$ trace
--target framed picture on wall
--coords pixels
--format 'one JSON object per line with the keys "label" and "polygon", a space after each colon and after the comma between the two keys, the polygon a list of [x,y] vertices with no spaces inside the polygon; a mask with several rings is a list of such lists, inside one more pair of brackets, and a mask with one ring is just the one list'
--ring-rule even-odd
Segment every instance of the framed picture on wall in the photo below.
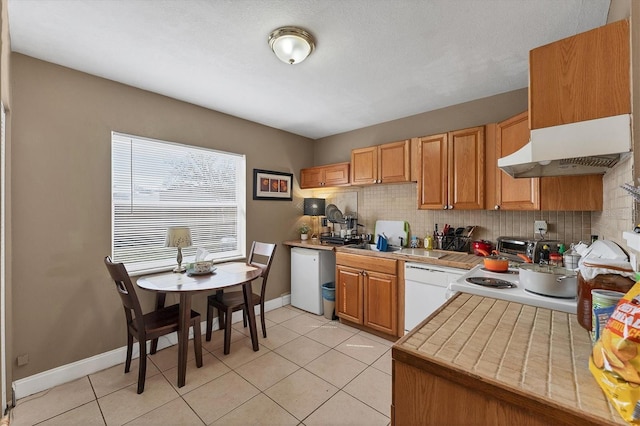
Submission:
{"label": "framed picture on wall", "polygon": [[253,169],[253,179],[254,183],[253,190],[253,200],[279,200],[292,201],[292,187],[293,174],[257,169]]}

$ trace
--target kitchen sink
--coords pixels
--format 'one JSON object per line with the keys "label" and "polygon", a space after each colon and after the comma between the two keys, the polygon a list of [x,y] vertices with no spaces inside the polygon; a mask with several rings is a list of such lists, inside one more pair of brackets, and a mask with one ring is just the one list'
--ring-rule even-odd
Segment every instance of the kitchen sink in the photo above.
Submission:
{"label": "kitchen sink", "polygon": [[[362,243],[364,244],[353,245],[349,246],[349,248],[353,248],[365,250],[378,251],[378,252],[381,250],[378,250],[375,244],[368,244]],[[386,252],[396,252],[401,251],[402,247],[398,246],[388,246]]]}
{"label": "kitchen sink", "polygon": [[439,259],[447,255],[444,253],[436,252],[420,248],[402,248],[398,253],[403,254],[409,255],[418,256],[435,259]]}

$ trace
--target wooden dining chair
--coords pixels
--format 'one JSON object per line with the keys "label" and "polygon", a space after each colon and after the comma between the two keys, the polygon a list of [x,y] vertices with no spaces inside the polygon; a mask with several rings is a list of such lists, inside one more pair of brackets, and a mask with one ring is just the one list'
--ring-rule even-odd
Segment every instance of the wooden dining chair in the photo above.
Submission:
{"label": "wooden dining chair", "polygon": [[[179,304],[161,308],[143,315],[134,286],[125,267],[122,263],[113,263],[111,258],[107,256],[104,261],[123,303],[127,326],[127,350],[125,366],[125,373],[129,372],[131,363],[134,338],[138,340],[140,355],[137,394],[141,394],[144,390],[146,371],[147,351],[146,342],[167,334],[178,331],[179,323]],[[191,310],[191,323],[194,333],[194,349],[197,367],[202,367],[202,348],[200,323],[201,317],[198,312]],[[156,349],[152,346],[150,353],[155,353]]]}
{"label": "wooden dining chair", "polygon": [[[212,333],[213,312],[213,308],[218,309],[218,315],[219,327],[225,330],[224,339],[224,353],[228,354],[230,350],[231,324],[231,317],[233,312],[242,309],[244,326],[247,327],[247,314],[242,291],[227,292],[219,291],[215,294],[208,296],[206,334],[206,340],[210,342]],[[260,294],[252,293],[252,299],[250,309],[259,304],[262,329],[264,338],[267,337],[264,311],[265,293],[270,269],[274,256],[276,248],[276,244],[272,243],[266,243],[254,241],[252,245],[248,259],[246,264],[262,269],[261,275],[262,281]]]}

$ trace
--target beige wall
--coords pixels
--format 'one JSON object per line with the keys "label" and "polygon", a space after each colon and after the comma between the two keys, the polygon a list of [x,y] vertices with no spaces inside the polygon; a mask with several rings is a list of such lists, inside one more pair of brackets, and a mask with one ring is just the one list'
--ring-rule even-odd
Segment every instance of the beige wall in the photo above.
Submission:
{"label": "beige wall", "polygon": [[527,110],[528,106],[527,88],[521,89],[432,111],[348,132],[324,138],[318,139],[314,149],[314,161],[316,165],[322,165],[346,161],[350,161],[350,153],[352,149],[380,144],[415,137],[424,136],[501,121],[509,117]]}
{"label": "beige wall", "polygon": [[[308,139],[21,55],[12,54],[12,144],[13,275],[12,284],[13,327],[12,336],[13,356],[29,354],[29,364],[19,368],[12,359],[14,380],[124,346],[126,339],[121,303],[109,278],[102,259],[111,252],[110,203],[110,131],[116,131],[243,154],[247,155],[247,241],[258,240],[278,242],[295,237],[294,224],[300,219],[302,211],[297,179],[300,169],[312,164],[312,141]],[[254,168],[295,173],[295,201],[253,201],[251,180]],[[276,253],[266,299],[271,299],[289,292],[289,251],[281,245]],[[194,297],[194,309],[205,313],[205,294]],[[150,309],[153,295],[140,291],[145,308]]]}

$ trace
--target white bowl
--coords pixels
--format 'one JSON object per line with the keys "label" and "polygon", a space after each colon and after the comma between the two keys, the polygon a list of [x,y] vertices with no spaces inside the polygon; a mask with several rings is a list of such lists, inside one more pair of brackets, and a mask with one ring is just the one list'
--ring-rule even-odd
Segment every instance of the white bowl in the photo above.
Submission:
{"label": "white bowl", "polygon": [[210,272],[212,267],[213,267],[213,261],[208,260],[210,261],[202,261],[194,262],[192,265],[192,272],[200,274]]}

